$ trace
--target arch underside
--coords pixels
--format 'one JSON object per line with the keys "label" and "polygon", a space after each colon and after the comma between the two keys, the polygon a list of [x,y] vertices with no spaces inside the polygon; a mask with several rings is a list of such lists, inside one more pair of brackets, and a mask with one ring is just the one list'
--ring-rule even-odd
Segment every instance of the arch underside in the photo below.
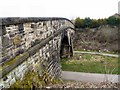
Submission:
{"label": "arch underside", "polygon": [[68,58],[73,56],[73,50],[72,46],[71,37],[69,36],[68,35],[66,30],[62,35],[61,41],[60,54],[60,58]]}

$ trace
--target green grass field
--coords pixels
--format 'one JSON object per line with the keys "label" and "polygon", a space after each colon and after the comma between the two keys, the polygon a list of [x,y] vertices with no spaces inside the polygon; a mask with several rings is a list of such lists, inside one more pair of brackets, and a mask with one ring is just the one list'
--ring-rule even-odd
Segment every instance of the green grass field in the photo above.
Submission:
{"label": "green grass field", "polygon": [[120,66],[120,62],[118,62],[118,58],[112,57],[102,56],[98,55],[82,54],[75,54],[74,57],[70,58],[71,59],[65,58],[61,60],[62,70],[65,71],[71,71],[82,72],[91,73],[95,73],[110,74],[120,74],[120,72],[118,72],[118,63]]}

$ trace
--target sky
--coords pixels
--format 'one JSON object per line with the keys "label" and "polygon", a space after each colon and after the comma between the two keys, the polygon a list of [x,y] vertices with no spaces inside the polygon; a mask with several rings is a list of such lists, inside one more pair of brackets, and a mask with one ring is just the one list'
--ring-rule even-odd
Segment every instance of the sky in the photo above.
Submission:
{"label": "sky", "polygon": [[96,19],[101,18],[106,18],[116,13],[118,13],[118,3],[120,0],[1,0],[0,3],[0,17],[64,17],[69,19],[73,19],[77,17],[83,18],[88,17]]}

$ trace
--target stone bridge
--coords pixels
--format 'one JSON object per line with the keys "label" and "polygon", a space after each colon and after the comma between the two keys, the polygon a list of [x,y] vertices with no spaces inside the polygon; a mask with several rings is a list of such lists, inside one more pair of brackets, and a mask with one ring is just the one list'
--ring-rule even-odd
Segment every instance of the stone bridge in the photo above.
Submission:
{"label": "stone bridge", "polygon": [[57,78],[60,78],[61,76],[61,71],[60,58],[65,57],[70,57],[73,55],[73,51],[72,44],[74,32],[74,27],[73,23],[69,20],[65,18],[3,18],[2,20],[1,18],[0,33],[0,89],[3,88],[8,88],[14,83],[18,80],[22,78],[23,78],[24,74],[30,70],[34,70],[34,71],[39,73],[40,75],[42,70],[46,69],[49,74]]}

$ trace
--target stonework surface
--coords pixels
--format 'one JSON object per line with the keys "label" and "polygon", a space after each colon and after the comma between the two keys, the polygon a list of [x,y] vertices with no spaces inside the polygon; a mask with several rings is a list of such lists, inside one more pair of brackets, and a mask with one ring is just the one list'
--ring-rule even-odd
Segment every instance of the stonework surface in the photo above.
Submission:
{"label": "stonework surface", "polygon": [[[59,63],[60,61],[60,57],[61,41],[63,34],[63,33],[56,34],[57,31],[61,30],[61,28],[66,27],[70,27],[74,28],[74,27],[69,21],[65,20],[47,20],[49,21],[30,22],[26,23],[22,23],[14,25],[9,25],[3,26],[4,31],[5,33],[1,36],[0,37],[0,42],[2,42],[0,46],[3,46],[1,47],[0,48],[0,55],[2,56],[0,59],[0,63],[3,64],[13,59],[17,57],[15,56],[25,56],[22,54],[28,51],[30,52],[26,54],[26,57],[21,58],[12,64],[5,66],[3,65],[3,70],[2,70],[5,74],[4,68],[8,69],[12,67],[16,67],[17,68],[13,68],[12,71],[7,70],[10,71],[0,79],[0,89],[4,88],[8,88],[14,83],[18,80],[23,78],[25,73],[26,73],[30,70],[35,70],[33,71],[40,73],[38,74],[42,74],[42,70],[47,69],[47,72],[51,75],[55,77],[60,78],[61,76],[61,68]],[[71,29],[67,30],[66,32],[70,43],[70,39],[72,34],[73,33]],[[39,48],[39,43],[41,43],[44,42],[45,44]],[[53,36],[53,38],[51,39],[46,39]],[[48,42],[43,41],[45,40],[48,40]],[[56,36],[54,35],[55,33],[56,35]],[[31,49],[31,53],[30,51]]]}

